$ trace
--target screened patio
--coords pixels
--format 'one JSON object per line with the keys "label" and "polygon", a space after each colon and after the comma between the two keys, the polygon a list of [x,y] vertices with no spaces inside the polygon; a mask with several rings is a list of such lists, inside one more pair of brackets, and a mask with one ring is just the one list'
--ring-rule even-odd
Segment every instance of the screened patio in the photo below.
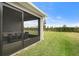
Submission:
{"label": "screened patio", "polygon": [[[15,5],[22,6],[18,4],[18,3],[19,2],[13,3],[7,3],[3,2],[5,3],[0,3],[0,55],[9,55],[15,52],[28,46],[40,40],[41,39],[42,29],[43,31],[43,26],[40,26],[44,23],[41,24],[40,17],[36,17],[38,16],[31,14],[33,13],[29,13],[29,12],[22,9],[18,8],[15,6],[13,5],[17,4]],[[35,20],[37,21],[37,27],[35,28],[31,28],[29,29],[30,28],[24,28],[24,23],[26,20],[26,22]],[[37,32],[35,33],[37,34],[30,33],[33,31]],[[32,29],[33,30],[29,30],[31,29]],[[27,24],[26,26],[28,26]]]}

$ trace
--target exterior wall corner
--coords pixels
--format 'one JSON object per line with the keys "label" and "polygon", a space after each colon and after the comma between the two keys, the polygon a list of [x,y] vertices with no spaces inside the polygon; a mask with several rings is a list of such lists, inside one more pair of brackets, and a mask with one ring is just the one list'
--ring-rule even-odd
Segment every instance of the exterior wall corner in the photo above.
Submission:
{"label": "exterior wall corner", "polygon": [[44,31],[43,27],[45,18],[40,18],[40,40],[44,40]]}

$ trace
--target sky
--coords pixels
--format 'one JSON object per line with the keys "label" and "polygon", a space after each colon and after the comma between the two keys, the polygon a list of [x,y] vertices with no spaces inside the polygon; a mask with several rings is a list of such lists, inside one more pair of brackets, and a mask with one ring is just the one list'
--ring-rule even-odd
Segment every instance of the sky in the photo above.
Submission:
{"label": "sky", "polygon": [[24,21],[24,26],[25,28],[30,27],[37,27],[38,25],[38,20],[33,20],[29,21]]}
{"label": "sky", "polygon": [[47,17],[46,22],[46,26],[50,26],[57,27],[61,26],[66,25],[70,27],[79,26],[79,2],[33,2],[33,4],[34,4],[40,9],[44,12],[46,13]]}

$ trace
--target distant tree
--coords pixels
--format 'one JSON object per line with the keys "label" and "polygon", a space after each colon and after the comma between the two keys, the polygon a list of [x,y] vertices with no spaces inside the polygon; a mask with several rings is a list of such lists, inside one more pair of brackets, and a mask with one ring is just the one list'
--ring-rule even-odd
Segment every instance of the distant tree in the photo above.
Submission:
{"label": "distant tree", "polygon": [[77,26],[75,26],[74,30],[75,32],[79,32],[79,27]]}
{"label": "distant tree", "polygon": [[48,29],[51,31],[53,31],[53,26],[52,26]]}
{"label": "distant tree", "polygon": [[68,27],[65,25],[61,26],[64,27]]}
{"label": "distant tree", "polygon": [[62,27],[62,31],[66,31],[66,25],[63,25]]}

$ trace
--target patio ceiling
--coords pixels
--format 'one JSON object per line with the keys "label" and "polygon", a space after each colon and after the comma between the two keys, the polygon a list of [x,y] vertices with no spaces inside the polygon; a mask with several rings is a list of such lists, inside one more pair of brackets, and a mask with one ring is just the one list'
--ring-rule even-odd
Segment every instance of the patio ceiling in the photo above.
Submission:
{"label": "patio ceiling", "polygon": [[24,21],[33,20],[39,19],[39,18],[33,15],[26,12],[24,12]]}
{"label": "patio ceiling", "polygon": [[[41,10],[35,6],[35,5],[30,2],[5,2],[7,3],[20,9],[26,12],[39,18],[46,17],[47,17],[45,13]],[[28,16],[34,18],[36,17],[30,16]]]}

